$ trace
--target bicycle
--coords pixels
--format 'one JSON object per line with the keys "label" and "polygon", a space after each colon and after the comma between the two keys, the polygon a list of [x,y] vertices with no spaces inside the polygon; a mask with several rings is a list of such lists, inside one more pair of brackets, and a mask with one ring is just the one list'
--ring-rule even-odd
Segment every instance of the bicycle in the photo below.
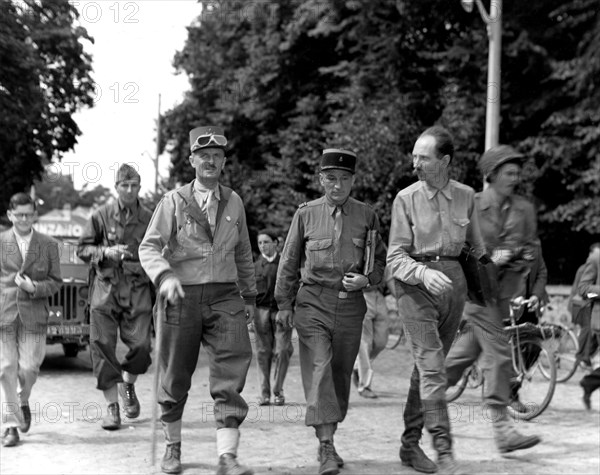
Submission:
{"label": "bicycle", "polygon": [[[562,324],[546,322],[541,322],[542,331],[545,337],[544,343],[549,351],[554,355],[556,366],[556,382],[560,383],[568,381],[574,375],[578,368],[579,364],[576,355],[579,349],[578,339],[574,331]],[[540,363],[540,370],[543,376],[547,378],[551,377],[550,373],[544,364]]]}
{"label": "bicycle", "polygon": [[[510,324],[504,327],[508,334],[514,373],[511,383],[511,387],[516,404],[507,406],[508,413],[515,419],[530,420],[541,414],[548,406],[553,396],[556,384],[556,361],[553,355],[545,348],[543,343],[548,331],[543,329],[538,325],[527,322],[519,324],[517,322],[529,301],[519,297],[510,301]],[[476,362],[464,371],[463,375],[456,385],[447,389],[446,394],[447,403],[455,400],[464,392],[467,387],[474,389],[481,387],[483,392],[484,376],[482,371]],[[550,377],[548,379],[542,373],[542,366]]]}
{"label": "bicycle", "polygon": [[401,326],[400,329],[399,333],[394,333],[390,332],[388,336],[388,340],[386,344],[386,349],[394,349],[402,343],[405,343],[406,339],[404,332],[404,330]]}

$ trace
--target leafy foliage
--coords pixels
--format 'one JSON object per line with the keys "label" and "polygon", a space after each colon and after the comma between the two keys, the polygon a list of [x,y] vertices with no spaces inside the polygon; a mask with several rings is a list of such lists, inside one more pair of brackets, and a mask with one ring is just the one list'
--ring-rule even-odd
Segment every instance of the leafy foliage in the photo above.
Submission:
{"label": "leafy foliage", "polygon": [[[190,91],[180,105],[165,114],[164,142],[174,144],[172,184],[192,179],[187,132],[196,125],[214,123],[225,127],[231,140],[226,179],[245,199],[251,234],[266,225],[285,231],[298,204],[321,194],[315,175],[322,148],[347,147],[359,153],[359,163],[354,196],[375,206],[386,231],[389,227],[391,203],[397,191],[412,182],[410,152],[419,132],[436,122],[448,127],[455,136],[457,153],[453,161],[454,177],[480,190],[482,180],[475,164],[483,150],[488,39],[480,15],[463,12],[458,2],[438,1],[279,0],[272,2],[206,2],[201,17],[191,26],[185,47],[175,55],[174,66],[190,77]],[[525,168],[523,192],[537,203],[544,249],[562,251],[547,258],[551,276],[569,279],[586,254],[586,246],[600,231],[599,169],[600,17],[595,0],[533,0],[528,3],[505,0],[502,14],[503,28],[501,139],[527,153],[530,159]],[[577,238],[583,245],[569,248],[563,244]]]}
{"label": "leafy foliage", "polygon": [[27,189],[43,172],[43,164],[73,148],[80,132],[71,115],[78,109],[93,104],[93,86],[91,76],[91,57],[83,51],[82,40],[92,40],[84,29],[76,25],[77,11],[67,0],[22,0],[18,2],[3,0],[0,4],[0,108],[0,163],[0,180],[3,184],[0,194],[0,210],[2,214],[11,195]]}
{"label": "leafy foliage", "polygon": [[35,191],[38,204],[38,214],[42,215],[54,209],[63,209],[65,205],[69,205],[73,209],[79,206],[84,207],[92,207],[100,205],[106,202],[112,195],[110,189],[100,185],[88,190],[86,184],[82,190],[75,189],[72,177],[69,175],[46,173],[41,180],[35,182]]}

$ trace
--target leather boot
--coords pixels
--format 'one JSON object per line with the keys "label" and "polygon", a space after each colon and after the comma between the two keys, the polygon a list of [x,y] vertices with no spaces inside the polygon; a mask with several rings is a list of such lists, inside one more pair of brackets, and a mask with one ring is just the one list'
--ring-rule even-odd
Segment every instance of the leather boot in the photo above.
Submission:
{"label": "leather boot", "polygon": [[[333,456],[336,462],[338,467],[341,468],[344,466],[344,461],[339,454],[338,455],[332,440],[331,445],[332,443]],[[321,448],[319,445],[317,457],[317,461],[321,462],[322,461],[321,452]]]}
{"label": "leather boot", "polygon": [[452,449],[452,441],[446,401],[444,400],[422,400],[422,404],[424,420],[424,425],[433,438],[433,444],[438,456],[437,464],[439,473],[444,474],[452,474],[456,473],[458,467],[454,459]]}
{"label": "leather boot", "polygon": [[165,453],[161,462],[161,469],[163,473],[171,474],[175,474],[180,473],[182,469],[181,462],[181,442],[175,442],[177,443],[167,444]]}
{"label": "leather boot", "polygon": [[121,422],[120,415],[119,404],[115,402],[108,405],[107,409],[107,413],[103,419],[101,425],[103,429],[108,430],[118,430],[121,426]]}
{"label": "leather boot", "polygon": [[18,429],[15,427],[10,427],[5,429],[2,439],[2,447],[11,447],[16,446],[19,442],[20,438],[19,437]]}
{"label": "leather boot", "polygon": [[423,451],[418,443],[407,447],[403,445],[400,448],[399,454],[402,464],[403,465],[411,467],[418,472],[427,473],[434,473],[438,471],[437,465],[430,459],[427,456]]}
{"label": "leather boot", "polygon": [[585,384],[583,380],[579,383],[582,388],[584,392],[583,393],[582,399],[584,406],[588,411],[591,410],[591,395],[593,391],[589,386]]}
{"label": "leather boot", "polygon": [[239,464],[235,455],[229,453],[225,453],[219,457],[218,467],[217,471],[217,475],[252,475],[254,474],[253,470],[249,468]]}
{"label": "leather boot", "polygon": [[540,437],[534,435],[530,436],[526,436],[518,432],[514,425],[514,421],[508,416],[505,406],[489,406],[494,409],[495,415],[493,419],[493,428],[496,445],[500,453],[505,453],[530,448],[536,445],[541,441]]}
{"label": "leather boot", "polygon": [[123,403],[123,408],[126,416],[131,419],[139,417],[140,411],[140,404],[135,391],[135,387],[133,383],[122,382],[124,383],[119,384],[119,393],[122,399]]}
{"label": "leather boot", "polygon": [[339,470],[338,463],[335,457],[334,453],[334,449],[332,441],[328,440],[321,440],[319,448],[319,461],[320,459],[319,475],[335,475],[339,474]]}
{"label": "leather boot", "polygon": [[401,439],[402,443],[399,453],[400,458],[403,465],[411,467],[415,470],[424,473],[433,473],[437,471],[437,466],[423,451],[420,446],[420,441],[424,424],[423,413],[421,409],[421,402],[418,389],[415,389],[415,385],[411,384],[409,391],[403,416],[405,429]]}

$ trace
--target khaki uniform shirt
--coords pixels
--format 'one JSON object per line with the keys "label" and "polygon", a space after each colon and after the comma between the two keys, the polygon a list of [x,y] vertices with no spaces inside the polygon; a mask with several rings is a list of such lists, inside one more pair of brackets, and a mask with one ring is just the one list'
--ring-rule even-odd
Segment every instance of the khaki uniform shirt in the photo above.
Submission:
{"label": "khaki uniform shirt", "polygon": [[[279,264],[275,294],[279,310],[291,310],[298,286],[298,269],[300,269],[300,282],[307,285],[316,284],[328,288],[341,291],[345,290],[342,284],[343,277],[347,272],[363,273],[364,265],[365,244],[368,231],[372,229],[379,231],[379,221],[373,209],[367,205],[350,197],[342,207],[342,229],[340,241],[336,242],[334,235],[334,214],[336,207],[328,203],[325,196],[302,205],[294,215]],[[376,247],[374,271],[368,276],[370,284],[375,285],[381,281],[385,264],[385,248],[380,239]]]}
{"label": "khaki uniform shirt", "polygon": [[423,181],[419,181],[400,191],[397,195],[393,203],[387,262],[395,279],[411,285],[423,284],[423,274],[427,267],[423,264],[414,260],[409,256],[459,256],[464,243],[468,242],[478,257],[484,254],[484,246],[480,231],[474,199],[475,193],[473,189],[454,180],[449,180],[445,187],[439,190],[430,186]]}
{"label": "khaki uniform shirt", "polygon": [[[92,265],[98,278],[116,284],[121,280],[119,274],[123,273],[137,281],[149,284],[148,279],[139,261],[138,249],[150,220],[151,212],[139,203],[136,208],[131,210],[131,216],[127,220],[117,200],[114,202],[103,206],[94,212],[85,227],[79,240],[77,254],[80,259]],[[128,251],[132,253],[132,258],[119,263],[115,263],[104,257],[103,252],[105,248],[110,247],[117,244],[124,244],[128,246]]]}
{"label": "khaki uniform shirt", "polygon": [[155,210],[140,248],[140,259],[145,270],[157,287],[169,275],[175,275],[183,285],[194,285],[210,283],[237,283],[241,294],[247,304],[254,304],[257,293],[252,252],[247,227],[244,207],[240,196],[229,188],[219,185],[219,201],[214,235],[211,229],[205,212],[202,211],[194,195],[194,182],[166,194]]}
{"label": "khaki uniform shirt", "polygon": [[537,220],[533,205],[523,197],[516,195],[511,196],[503,203],[499,203],[499,197],[491,187],[484,191],[476,194],[475,199],[479,217],[479,222],[482,236],[489,254],[496,250],[508,250],[512,252],[513,257],[506,267],[516,271],[526,271],[537,252]]}

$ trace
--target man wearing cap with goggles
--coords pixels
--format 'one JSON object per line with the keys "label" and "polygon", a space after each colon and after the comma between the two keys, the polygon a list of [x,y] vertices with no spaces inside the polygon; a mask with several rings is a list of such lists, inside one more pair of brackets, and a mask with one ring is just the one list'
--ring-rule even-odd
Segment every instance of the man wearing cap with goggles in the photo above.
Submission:
{"label": "man wearing cap with goggles", "polygon": [[[513,373],[511,352],[503,321],[509,318],[509,301],[523,293],[531,266],[539,252],[537,236],[537,218],[533,205],[524,198],[515,194],[515,188],[520,180],[520,171],[524,156],[508,145],[498,145],[487,150],[479,160],[479,167],[489,187],[474,196],[482,235],[487,251],[498,268],[499,295],[497,305],[481,306],[471,301],[467,302],[464,312],[465,325],[458,339],[452,347],[446,360],[446,370],[449,387],[456,384],[465,369],[478,359],[486,382],[483,395],[484,403],[489,409],[497,448],[502,453],[533,447],[541,441],[538,436],[524,436],[515,429],[513,421],[505,411],[512,395],[516,396],[518,387],[511,388],[510,380]],[[532,311],[539,303],[534,300],[529,305]]]}
{"label": "man wearing cap with goggles", "polygon": [[351,385],[351,375],[360,344],[363,318],[366,312],[366,305],[362,290],[381,281],[385,263],[385,248],[379,237],[376,245],[373,272],[363,276],[365,249],[368,230],[379,230],[379,221],[373,209],[367,205],[350,197],[355,177],[356,154],[347,150],[325,149],[322,156],[319,178],[325,192],[322,198],[300,205],[294,216],[279,263],[275,294],[279,310],[276,320],[285,326],[292,326],[293,302],[296,298],[296,311],[294,321],[299,337],[300,364],[305,395],[307,402],[306,425],[314,427],[320,443],[318,454],[320,462],[319,474],[336,475],[343,463],[334,446],[333,439],[337,426],[346,416]]}
{"label": "man wearing cap with goggles", "polygon": [[[131,165],[123,164],[117,171],[115,187],[118,195],[118,199],[97,209],[92,215],[80,237],[77,253],[80,258],[91,265],[90,315],[91,331],[90,351],[98,389],[102,390],[108,405],[107,412],[102,421],[102,427],[106,430],[120,429],[121,423],[118,399],[118,392],[121,396],[125,415],[129,418],[137,418],[140,413],[140,405],[135,392],[134,384],[139,374],[144,374],[150,365],[150,332],[152,313],[151,284],[139,261],[138,248],[150,220],[151,212],[139,202],[140,175]],[[129,350],[123,361],[119,362],[116,355],[117,333]]]}
{"label": "man wearing cap with goggles", "polygon": [[142,265],[159,290],[160,296],[166,300],[166,321],[161,322],[159,403],[162,411],[161,419],[167,444],[161,467],[164,473],[180,473],[182,416],[196,366],[201,342],[209,355],[210,391],[215,403],[216,436],[219,455],[217,475],[250,475],[253,471],[238,464],[237,453],[240,434],[238,429],[248,413],[248,407],[241,394],[253,354],[246,324],[252,320],[257,292],[252,253],[242,199],[232,190],[218,183],[224,166],[227,141],[220,127],[195,127],[190,133],[190,162],[197,177],[190,183],[166,194],[157,206],[139,251]]}
{"label": "man wearing cap with goggles", "polygon": [[[448,168],[454,154],[453,138],[445,128],[434,126],[424,131],[417,140],[412,151],[413,169],[420,180],[398,192],[393,204],[387,261],[396,282],[396,296],[398,300],[398,312],[403,322],[415,363],[403,416],[405,428],[401,439],[400,458],[403,464],[425,473],[454,473],[456,466],[453,455],[450,425],[445,397],[446,383],[444,360],[458,329],[467,294],[466,280],[458,258],[466,240],[473,246],[475,256],[480,258],[485,252],[478,224],[473,189],[449,178]],[[437,465],[425,455],[419,444],[424,426],[431,435],[437,456]]]}

